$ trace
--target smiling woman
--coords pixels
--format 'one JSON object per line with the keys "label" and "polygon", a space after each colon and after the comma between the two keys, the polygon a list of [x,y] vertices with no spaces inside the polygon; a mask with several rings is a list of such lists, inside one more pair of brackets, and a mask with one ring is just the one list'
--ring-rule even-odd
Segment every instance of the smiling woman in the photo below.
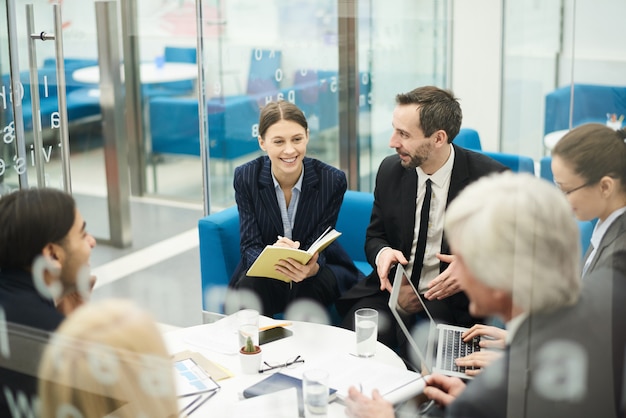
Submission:
{"label": "smiling woman", "polygon": [[[303,113],[295,104],[284,101],[268,103],[260,112],[258,144],[267,155],[248,162],[235,170],[234,185],[240,220],[241,243],[240,247],[242,258],[231,279],[230,287],[251,292],[233,292],[239,306],[254,307],[269,316],[282,312],[294,300],[304,298],[312,299],[324,306],[332,305],[343,291],[356,282],[360,274],[346,252],[338,242],[334,242],[320,254],[316,253],[307,264],[303,264],[291,259],[280,260],[275,269],[289,278],[288,282],[260,277],[247,277],[247,271],[267,245],[306,249],[329,227],[335,227],[339,211],[347,186],[346,176],[343,172],[318,160],[306,157],[309,134],[308,123]],[[237,300],[246,293],[253,295],[253,300]]]}
{"label": "smiling woman", "polygon": [[555,146],[552,153],[552,169],[555,183],[565,194],[577,218],[583,221],[598,218],[591,240],[591,246],[586,255],[583,271],[583,278],[594,270],[607,263],[612,263],[614,253],[626,249],[626,164],[626,129],[620,129],[616,131],[601,124],[587,124],[574,129],[564,136]]}

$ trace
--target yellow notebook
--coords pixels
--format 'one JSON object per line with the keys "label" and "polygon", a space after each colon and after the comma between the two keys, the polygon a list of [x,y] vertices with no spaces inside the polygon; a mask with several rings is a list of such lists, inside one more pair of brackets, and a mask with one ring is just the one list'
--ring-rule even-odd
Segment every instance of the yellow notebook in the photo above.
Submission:
{"label": "yellow notebook", "polygon": [[280,260],[291,258],[305,265],[313,256],[317,252],[321,252],[336,239],[341,235],[341,233],[329,227],[306,251],[302,250],[271,245],[267,245],[246,273],[247,276],[256,277],[263,277],[277,279],[289,283],[291,279],[275,270],[275,266]]}

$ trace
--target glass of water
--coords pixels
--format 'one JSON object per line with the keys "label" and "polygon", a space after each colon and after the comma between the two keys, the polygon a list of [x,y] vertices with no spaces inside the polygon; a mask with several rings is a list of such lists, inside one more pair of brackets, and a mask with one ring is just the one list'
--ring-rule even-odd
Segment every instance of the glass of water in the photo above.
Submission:
{"label": "glass of water", "polygon": [[356,354],[361,357],[370,357],[375,355],[377,337],[378,317],[378,313],[375,309],[369,308],[360,308],[355,313],[356,350]]}
{"label": "glass of water", "polygon": [[322,418],[327,416],[329,397],[329,388],[328,383],[329,375],[326,370],[318,369],[312,369],[303,373],[303,396],[304,402],[305,418]]}

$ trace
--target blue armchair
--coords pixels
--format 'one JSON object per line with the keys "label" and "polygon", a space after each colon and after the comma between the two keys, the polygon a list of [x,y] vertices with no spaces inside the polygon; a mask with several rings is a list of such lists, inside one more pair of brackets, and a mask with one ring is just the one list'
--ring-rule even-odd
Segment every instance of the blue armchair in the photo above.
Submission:
{"label": "blue armchair", "polygon": [[534,160],[529,157],[515,154],[501,153],[497,152],[481,151],[484,154],[496,160],[505,165],[515,172],[525,172],[535,174]]}
{"label": "blue armchair", "polygon": [[[626,87],[582,84],[574,84],[573,90],[574,102],[572,117],[572,127],[592,122],[605,124],[607,113],[622,115],[626,115]],[[545,100],[545,111],[544,134],[560,130],[569,129],[571,89],[569,85],[557,89],[547,94]]]}
{"label": "blue armchair", "polygon": [[461,128],[458,135],[454,138],[453,143],[464,148],[474,150],[481,151],[482,149],[480,138],[478,133],[475,129],[469,128]]}
{"label": "blue armchair", "polygon": [[[212,295],[223,295],[231,276],[240,260],[240,237],[238,209],[234,206],[202,218],[198,223],[201,277],[203,293],[203,311],[223,313],[223,299],[215,303]],[[364,192],[347,191],[338,217],[336,229],[342,233],[338,240],[352,258],[358,268],[365,274],[369,274],[373,268],[367,262],[364,249],[366,229],[369,223],[373,202],[373,194]]]}
{"label": "blue armchair", "polygon": [[540,177],[550,182],[554,182],[551,166],[552,157],[550,156],[545,156],[541,158],[540,163]]}

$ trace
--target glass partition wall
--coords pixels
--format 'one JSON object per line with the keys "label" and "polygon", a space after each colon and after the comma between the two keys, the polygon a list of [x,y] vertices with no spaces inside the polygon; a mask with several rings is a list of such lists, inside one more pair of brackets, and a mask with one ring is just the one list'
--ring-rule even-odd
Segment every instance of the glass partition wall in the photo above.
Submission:
{"label": "glass partition wall", "polygon": [[[309,155],[346,170],[357,170],[352,188],[371,192],[379,162],[394,151],[388,147],[395,95],[426,83],[452,89],[461,100],[465,127],[478,129],[484,150],[528,155],[537,162],[549,152],[545,138],[587,121],[620,122],[626,113],[624,44],[613,33],[620,25],[619,17],[626,15],[625,5],[615,0],[564,0],[557,2],[394,0],[360,0],[348,8],[336,0],[163,0],[113,1],[119,15],[117,39],[126,80],[125,98],[131,93],[129,76],[137,75],[139,109],[134,120],[125,119],[126,168],[133,185],[133,205],[166,204],[189,210],[184,215],[153,210],[150,216],[132,213],[133,230],[159,232],[159,237],[133,236],[133,249],[143,248],[182,231],[173,227],[182,219],[191,231],[203,213],[203,187],[209,191],[211,213],[234,205],[233,168],[261,154],[257,141],[257,124],[260,106],[280,98],[294,102],[306,112],[311,132]],[[96,1],[64,0],[62,6],[72,190],[89,222],[90,231],[105,243],[110,236],[106,148],[103,133],[100,79],[94,71],[102,61],[98,51]],[[15,144],[9,65],[9,34],[4,28],[0,34],[0,126],[2,133],[0,170],[2,194],[19,187],[19,170],[27,171],[30,186],[36,186],[32,109],[24,114],[26,158],[18,161]],[[53,42],[37,42],[36,63],[39,74],[45,186],[63,188]],[[50,1],[18,1],[16,7],[20,78],[25,102],[30,101],[25,4],[34,3],[36,31],[54,32]],[[204,185],[198,88],[205,103],[208,182]],[[354,40],[354,66],[343,67],[341,48]],[[350,80],[352,97],[346,102],[339,93]],[[350,139],[341,127],[354,122],[355,137]],[[140,295],[141,289],[131,286],[124,290]],[[132,158],[132,144],[137,144],[138,158]],[[1,9],[0,19],[8,21],[5,7]],[[198,28],[203,45],[198,56]],[[121,107],[128,115],[133,111],[124,103]],[[352,139],[357,147],[343,146]],[[340,24],[344,18],[353,19],[346,25]]]}
{"label": "glass partition wall", "polygon": [[502,151],[530,156],[537,161],[549,154],[552,147],[570,128],[586,123],[603,123],[616,128],[621,126],[626,109],[626,48],[615,30],[621,26],[621,17],[626,11],[626,4],[616,1],[562,0],[558,2],[533,3],[531,8],[527,2],[504,2],[502,94],[502,127],[500,145]]}
{"label": "glass partition wall", "polygon": [[[357,116],[358,166],[358,181],[351,183],[353,188],[371,190],[376,169],[382,158],[390,153],[387,143],[395,94],[421,84],[449,85],[450,2],[396,0],[394,7],[383,1],[363,1],[351,10],[358,25],[340,33],[339,20],[345,17],[336,0],[278,0],[260,3],[252,0],[201,0],[202,66],[203,80],[196,80],[196,88],[201,82],[206,111],[210,200],[211,212],[234,204],[232,177],[234,167],[261,154],[257,141],[256,126],[260,108],[269,101],[283,99],[294,102],[303,109],[309,121],[311,134],[308,155],[341,167],[340,144],[349,138],[340,138],[340,126],[350,122],[339,117],[342,106],[348,106]],[[195,91],[179,94],[152,91],[152,95],[146,99],[145,124],[149,133],[146,139],[146,191],[163,197],[200,199],[202,161],[200,155],[197,103],[194,98]],[[167,51],[173,48],[195,48],[193,2],[166,3],[169,9],[144,1],[139,3],[138,26],[139,42],[143,60],[153,60],[165,51],[165,64],[169,61]],[[352,36],[357,39],[355,75],[355,103],[342,103],[339,92],[349,79],[339,64],[339,44]],[[400,16],[393,11],[401,9],[410,11]],[[412,48],[405,47],[410,39]]]}
{"label": "glass partition wall", "polygon": [[[93,234],[107,242],[111,239],[107,200],[107,178],[102,150],[103,146],[101,122],[100,95],[97,82],[85,82],[74,77],[75,72],[98,66],[95,1],[67,0],[62,4],[43,0],[15,0],[2,9],[3,30],[0,34],[0,70],[2,74],[0,89],[0,128],[2,132],[0,171],[3,194],[21,187],[49,187],[72,190],[80,207],[89,206],[93,215],[91,225]],[[19,152],[13,104],[19,95],[21,107],[25,153],[23,157]],[[11,87],[9,41],[15,35],[15,44],[11,47],[19,81],[16,91]],[[59,12],[61,39],[57,35],[55,10]],[[58,42],[62,42],[63,60],[57,60]],[[59,64],[63,64],[62,79],[57,80]],[[19,175],[25,175],[28,184],[20,184]],[[67,134],[68,149],[64,149],[64,130]],[[59,106],[59,99],[64,97],[66,106]],[[6,14],[10,8],[14,16]]]}

